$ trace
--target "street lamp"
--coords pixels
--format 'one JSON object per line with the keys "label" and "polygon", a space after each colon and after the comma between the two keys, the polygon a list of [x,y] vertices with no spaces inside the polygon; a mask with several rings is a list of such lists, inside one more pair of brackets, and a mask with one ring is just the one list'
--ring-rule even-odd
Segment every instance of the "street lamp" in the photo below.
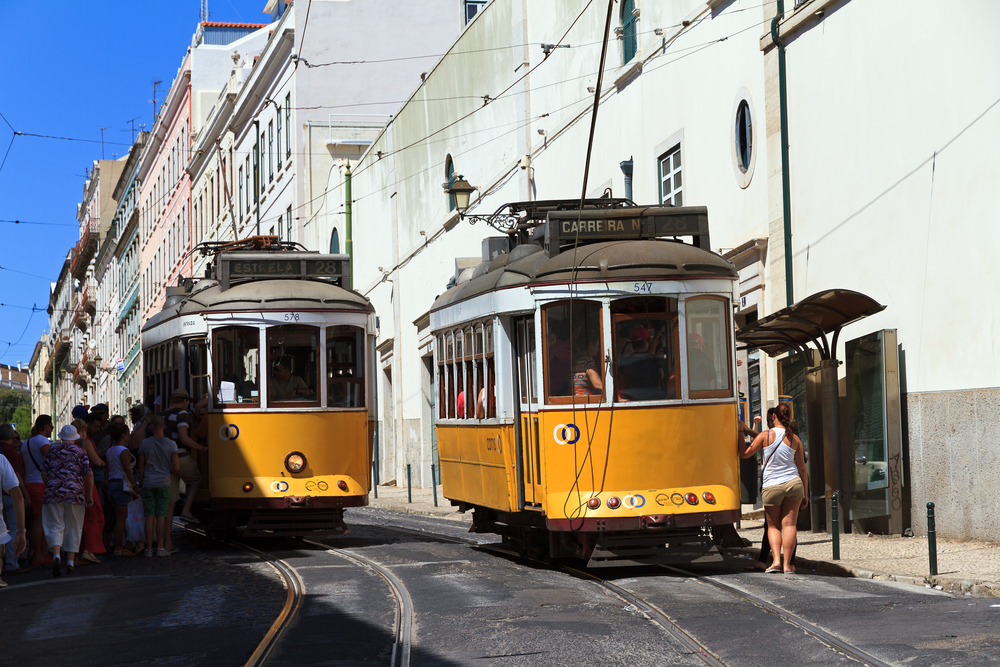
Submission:
{"label": "street lamp", "polygon": [[454,198],[455,207],[459,214],[460,219],[468,220],[472,225],[482,220],[495,229],[504,233],[508,233],[515,229],[521,219],[519,215],[514,214],[514,207],[510,204],[505,204],[491,215],[470,215],[466,214],[470,204],[471,195],[477,188],[464,179],[463,175],[457,175],[453,182],[441,184],[446,193]]}
{"label": "street lamp", "polygon": [[471,194],[477,189],[465,180],[463,175],[457,175],[454,182],[441,184],[444,190],[453,197],[459,214],[463,217],[470,204]]}

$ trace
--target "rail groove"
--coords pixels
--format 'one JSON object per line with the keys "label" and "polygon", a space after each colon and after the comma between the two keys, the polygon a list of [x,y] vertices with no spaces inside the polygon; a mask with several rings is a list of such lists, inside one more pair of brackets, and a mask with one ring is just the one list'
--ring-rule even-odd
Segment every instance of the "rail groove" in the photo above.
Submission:
{"label": "rail groove", "polygon": [[[294,567],[272,555],[239,542],[233,541],[227,543],[241,548],[271,565],[279,574],[285,582],[286,592],[286,598],[283,608],[268,630],[264,637],[245,664],[245,667],[259,667],[264,664],[279,640],[296,616],[301,605],[304,594],[304,584]],[[192,533],[211,539],[204,530],[198,529],[179,523],[175,524]]]}
{"label": "rail groove", "polygon": [[891,667],[890,663],[885,662],[878,659],[859,648],[846,642],[795,614],[763,599],[729,585],[695,573],[671,566],[664,565],[660,568],[695,579],[704,584],[709,585],[729,593],[759,607],[765,611],[776,615],[786,622],[797,627],[810,636],[833,649],[871,667]]}
{"label": "rail groove", "polygon": [[394,574],[381,564],[375,561],[351,551],[331,547],[325,544],[302,538],[303,542],[325,549],[329,553],[353,562],[361,566],[370,568],[386,581],[393,593],[397,603],[395,612],[394,633],[394,640],[389,667],[409,667],[410,663],[413,607],[411,598],[405,586]]}

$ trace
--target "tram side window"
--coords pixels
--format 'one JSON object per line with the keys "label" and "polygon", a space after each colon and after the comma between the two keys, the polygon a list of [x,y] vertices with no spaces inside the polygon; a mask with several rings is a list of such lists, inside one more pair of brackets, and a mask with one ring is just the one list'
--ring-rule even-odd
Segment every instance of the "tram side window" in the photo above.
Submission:
{"label": "tram side window", "polygon": [[299,325],[280,325],[267,328],[267,357],[269,370],[268,383],[268,405],[274,407],[303,407],[319,405],[319,386],[318,382],[319,368],[319,329],[313,326]]}
{"label": "tram side window", "polygon": [[566,301],[549,304],[543,308],[544,363],[546,403],[568,403],[576,401],[598,402],[603,394],[604,382],[603,343],[601,311],[601,303],[575,299],[572,303]]}
{"label": "tram side window", "polygon": [[447,418],[456,418],[455,385],[454,352],[454,334],[450,333],[447,336],[447,364],[446,362],[448,399],[447,401],[448,409]]}
{"label": "tram side window", "polygon": [[480,376],[476,374],[474,359],[473,332],[471,327],[464,331],[464,341],[465,360],[463,365],[465,373],[465,383],[464,400],[461,400],[465,408],[465,419],[471,419],[476,417],[476,406],[478,394],[478,384],[481,383]]}
{"label": "tram side window", "polygon": [[676,298],[654,297],[638,297],[615,300],[611,305],[616,401],[659,400],[677,399],[680,395],[679,369],[678,302]]}
{"label": "tram side window", "polygon": [[692,297],[685,301],[686,333],[689,388],[692,398],[722,397],[731,395],[730,325],[728,315],[728,302],[723,297]]}
{"label": "tram side window", "polygon": [[197,339],[187,341],[187,353],[188,375],[190,379],[193,391],[192,395],[196,402],[208,393],[208,373],[206,361],[207,357],[207,340]]}
{"label": "tram side window", "polygon": [[259,330],[251,327],[226,327],[214,331],[214,389],[216,402],[223,406],[228,404],[259,405],[260,401],[259,392]]}
{"label": "tram side window", "polygon": [[494,356],[493,329],[494,324],[492,320],[487,320],[484,325],[485,343],[485,361],[486,367],[485,386],[486,390],[485,395],[485,410],[487,418],[496,418],[496,377]]}
{"label": "tram side window", "polygon": [[352,326],[327,326],[326,334],[327,408],[360,408],[365,406],[364,377],[364,338],[362,329]]}
{"label": "tram side window", "polygon": [[448,401],[447,380],[445,360],[446,350],[445,336],[442,335],[437,337],[437,348],[438,374],[437,383],[439,395],[438,398],[438,416],[441,420],[447,418],[448,412]]}

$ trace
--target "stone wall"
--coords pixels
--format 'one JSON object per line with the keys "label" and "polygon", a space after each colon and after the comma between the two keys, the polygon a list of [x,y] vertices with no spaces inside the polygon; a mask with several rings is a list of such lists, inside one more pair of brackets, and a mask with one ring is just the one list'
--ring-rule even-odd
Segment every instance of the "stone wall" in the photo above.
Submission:
{"label": "stone wall", "polygon": [[926,535],[926,502],[935,502],[936,529],[938,536],[945,539],[1000,541],[1000,443],[1000,388],[959,391],[909,393],[906,398],[909,426],[909,458],[912,507],[912,525],[915,535]]}

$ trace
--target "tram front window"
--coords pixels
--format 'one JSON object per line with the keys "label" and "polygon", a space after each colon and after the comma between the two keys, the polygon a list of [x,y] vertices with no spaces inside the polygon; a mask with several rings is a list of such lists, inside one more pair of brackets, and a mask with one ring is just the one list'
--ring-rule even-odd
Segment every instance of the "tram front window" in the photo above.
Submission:
{"label": "tram front window", "polygon": [[237,404],[242,405],[259,405],[259,330],[251,327],[226,327],[214,331],[214,390],[216,403],[221,406]]}
{"label": "tram front window", "polygon": [[548,305],[543,308],[545,348],[545,385],[547,401],[551,403],[568,403],[570,398],[583,397],[585,401],[596,400],[603,394],[604,383],[601,303],[577,300],[572,303],[572,312],[568,301]]}
{"label": "tram front window", "polygon": [[272,407],[304,407],[318,405],[319,328],[303,325],[281,325],[267,328],[267,349],[270,372],[268,379],[268,404]]}
{"label": "tram front window", "polygon": [[725,396],[731,395],[730,326],[727,314],[728,303],[724,298],[707,296],[687,299],[685,303],[686,333],[689,385],[692,398],[703,398]]}
{"label": "tram front window", "polygon": [[615,388],[617,401],[655,400],[666,400],[679,398],[678,302],[676,298],[656,297],[637,297],[614,301],[611,305],[613,341],[615,365]]}
{"label": "tram front window", "polygon": [[360,328],[351,326],[331,326],[326,329],[327,408],[364,408],[363,370],[364,366],[364,341],[363,332]]}

